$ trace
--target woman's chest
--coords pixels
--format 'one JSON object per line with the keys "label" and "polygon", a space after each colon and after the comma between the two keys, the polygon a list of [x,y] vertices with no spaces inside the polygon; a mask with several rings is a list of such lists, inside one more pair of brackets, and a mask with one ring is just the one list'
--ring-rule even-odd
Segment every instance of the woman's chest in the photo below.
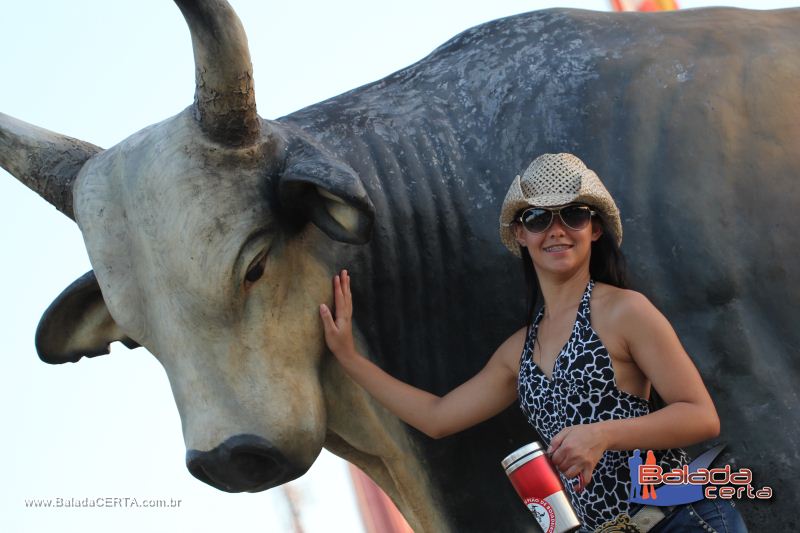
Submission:
{"label": "woman's chest", "polygon": [[580,424],[588,424],[604,420],[621,419],[645,415],[648,411],[648,403],[644,398],[629,393],[618,387],[611,358],[599,338],[590,331],[580,332],[571,339],[555,362],[552,375],[548,376],[530,359],[523,360],[520,369],[518,387],[520,406],[536,429],[548,440],[565,427]]}
{"label": "woman's chest", "polygon": [[535,339],[525,368],[521,368],[520,376],[544,398],[563,396],[559,401],[574,402],[583,397],[595,397],[620,393],[646,400],[649,392],[649,382],[636,365],[629,353],[623,339],[609,331],[602,338],[596,328],[588,323],[576,323],[566,341],[547,342],[546,338]]}

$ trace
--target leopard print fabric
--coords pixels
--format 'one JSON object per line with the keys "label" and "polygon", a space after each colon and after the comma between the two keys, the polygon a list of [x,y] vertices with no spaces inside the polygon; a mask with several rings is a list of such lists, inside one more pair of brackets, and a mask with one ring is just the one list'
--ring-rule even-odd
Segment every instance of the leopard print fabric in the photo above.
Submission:
{"label": "leopard print fabric", "polygon": [[[609,353],[592,327],[590,321],[590,299],[594,281],[590,280],[582,297],[574,326],[569,339],[556,358],[551,379],[532,360],[534,343],[544,308],[540,310],[528,332],[521,358],[518,382],[518,391],[521,410],[546,444],[565,427],[613,419],[623,419],[645,415],[650,412],[648,401],[618,389]],[[630,509],[628,501],[630,482],[628,460],[634,452],[606,450],[596,466],[591,481],[579,495],[573,490],[573,483],[562,476],[562,480],[573,505],[583,525],[582,532],[589,532]],[[681,448],[654,452],[660,465],[667,470],[690,463],[687,456]]]}

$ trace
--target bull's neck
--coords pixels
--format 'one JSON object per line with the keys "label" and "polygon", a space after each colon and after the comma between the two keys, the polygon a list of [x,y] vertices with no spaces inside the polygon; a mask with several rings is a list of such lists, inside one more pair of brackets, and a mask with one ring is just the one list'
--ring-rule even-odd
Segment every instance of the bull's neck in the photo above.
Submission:
{"label": "bull's neck", "polygon": [[416,532],[447,533],[453,530],[437,496],[437,491],[429,479],[419,451],[413,444],[401,422],[379,405],[360,387],[347,376],[333,356],[323,361],[322,378],[326,401],[328,426],[325,445],[328,450],[354,464],[374,480],[393,501]]}

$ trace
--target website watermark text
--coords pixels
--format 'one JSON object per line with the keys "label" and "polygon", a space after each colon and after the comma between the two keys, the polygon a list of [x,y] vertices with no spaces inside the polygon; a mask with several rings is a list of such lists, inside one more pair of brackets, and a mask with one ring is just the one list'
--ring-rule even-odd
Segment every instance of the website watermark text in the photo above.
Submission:
{"label": "website watermark text", "polygon": [[183,500],[172,498],[147,498],[125,497],[58,497],[54,498],[38,498],[24,499],[25,508],[49,508],[58,509],[81,508],[122,509],[139,509],[150,508],[173,509],[180,508]]}

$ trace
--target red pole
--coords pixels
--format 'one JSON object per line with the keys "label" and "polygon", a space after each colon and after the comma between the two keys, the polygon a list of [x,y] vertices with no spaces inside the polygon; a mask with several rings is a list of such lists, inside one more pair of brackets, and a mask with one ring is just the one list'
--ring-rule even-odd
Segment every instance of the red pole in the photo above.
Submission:
{"label": "red pole", "polygon": [[414,533],[402,515],[388,496],[369,478],[363,472],[350,463],[349,468],[366,533]]}

